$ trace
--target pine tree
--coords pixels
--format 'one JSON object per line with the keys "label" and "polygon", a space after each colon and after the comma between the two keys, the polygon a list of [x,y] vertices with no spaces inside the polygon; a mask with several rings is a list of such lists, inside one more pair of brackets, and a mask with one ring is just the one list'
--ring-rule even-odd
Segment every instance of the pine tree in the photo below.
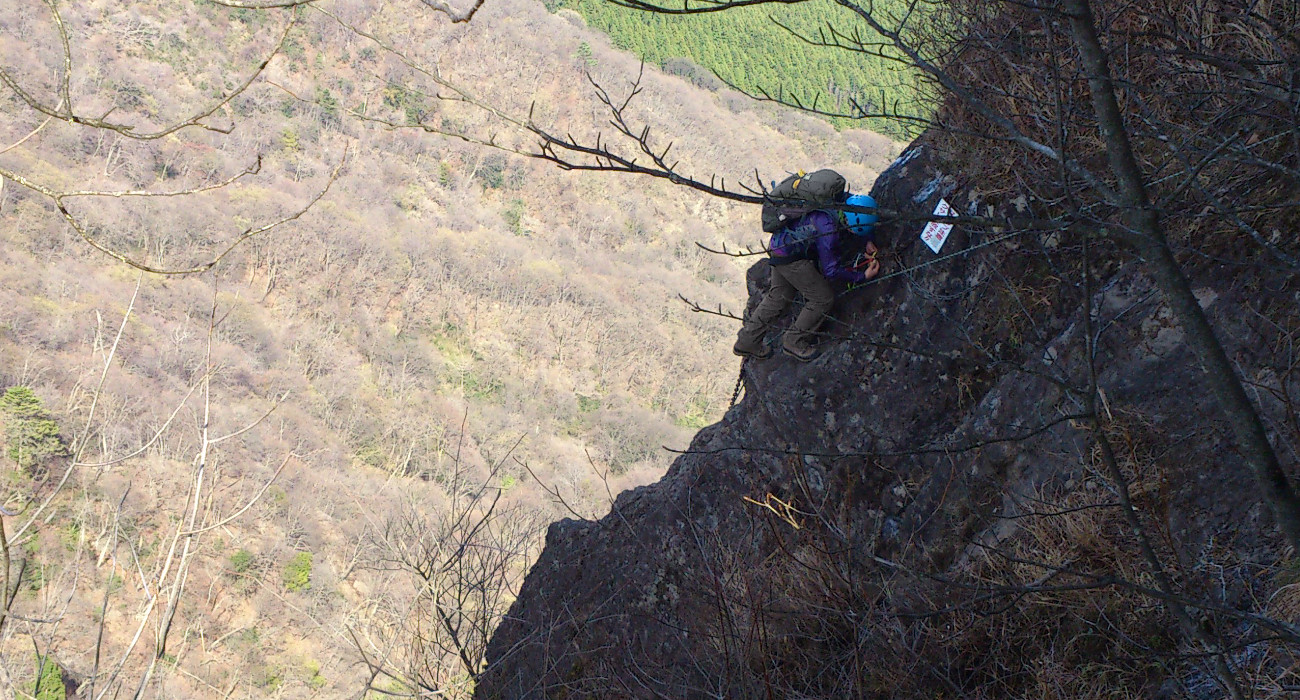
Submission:
{"label": "pine tree", "polygon": [[16,694],[16,697],[33,697],[37,700],[66,700],[66,687],[63,681],[60,667],[46,656],[39,656],[38,661],[38,671],[37,678],[29,685],[27,694]]}
{"label": "pine tree", "polygon": [[341,122],[338,99],[334,97],[329,89],[318,86],[316,92],[316,101],[320,108],[320,120],[323,125],[338,127]]}
{"label": "pine tree", "polygon": [[40,400],[29,387],[15,386],[9,388],[0,399],[0,418],[4,423],[4,433],[8,456],[16,462],[20,468],[29,471],[40,462],[49,457],[64,454],[65,449],[59,436],[58,424],[46,412]]}

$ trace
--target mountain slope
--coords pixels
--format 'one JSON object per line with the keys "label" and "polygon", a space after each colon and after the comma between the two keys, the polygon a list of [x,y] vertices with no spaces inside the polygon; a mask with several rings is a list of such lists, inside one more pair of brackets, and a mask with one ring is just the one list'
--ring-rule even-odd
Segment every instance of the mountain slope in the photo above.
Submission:
{"label": "mountain slope", "polygon": [[[240,245],[210,273],[176,277],[142,276],[85,245],[47,200],[7,180],[0,195],[0,388],[31,387],[79,458],[53,454],[31,471],[6,464],[8,507],[50,503],[13,543],[14,571],[25,571],[14,611],[36,620],[67,612],[60,626],[4,627],[0,666],[16,684],[36,673],[32,635],[73,678],[86,679],[94,668],[101,621],[105,654],[124,660],[118,683],[133,688],[152,663],[155,692],[167,697],[221,697],[228,687],[247,697],[353,697],[368,682],[358,641],[415,650],[426,619],[408,612],[428,602],[410,560],[401,560],[462,514],[470,494],[493,513],[509,557],[491,591],[494,603],[465,611],[486,625],[470,643],[481,645],[535,550],[542,523],[572,509],[591,516],[609,509],[608,490],[656,479],[670,460],[661,445],[684,446],[695,429],[721,414],[736,374],[728,325],[688,311],[676,294],[714,303],[738,298],[743,267],[705,254],[693,243],[752,242],[756,212],[697,199],[665,184],[565,174],[549,165],[428,133],[422,125],[488,138],[502,126],[479,111],[435,99],[438,84],[328,16],[305,11],[265,77],[220,116],[236,123],[231,135],[192,130],[144,144],[54,121],[0,158],[0,166],[51,186],[104,190],[180,190],[219,182],[260,161],[260,171],[204,196],[149,199],[87,197],[68,201],[99,241],[155,266],[183,267],[208,261],[247,229],[292,214],[322,190],[347,149],[347,161],[322,200],[298,219]],[[82,106],[146,128],[190,113],[262,61],[288,22],[289,13],[234,11],[199,2],[89,2],[61,9],[75,45],[71,89]],[[606,118],[584,77],[578,44],[594,46],[598,78],[620,88],[637,73],[638,61],[532,2],[491,2],[467,28],[390,3],[352,3],[338,14],[491,101],[581,135],[596,133]],[[838,134],[823,123],[706,92],[650,69],[635,114],[673,122],[683,163],[738,179],[831,163],[867,183],[896,147],[867,132]],[[54,95],[62,53],[41,2],[0,7],[0,56],[38,95]],[[158,594],[175,541],[192,553],[168,647],[157,646]],[[7,92],[0,113],[0,145],[12,145],[43,121]],[[423,658],[428,672],[465,687],[461,660],[450,649]],[[202,508],[185,510],[195,480],[202,484]],[[10,535],[33,515],[5,516]],[[195,511],[202,527],[181,527]]]}

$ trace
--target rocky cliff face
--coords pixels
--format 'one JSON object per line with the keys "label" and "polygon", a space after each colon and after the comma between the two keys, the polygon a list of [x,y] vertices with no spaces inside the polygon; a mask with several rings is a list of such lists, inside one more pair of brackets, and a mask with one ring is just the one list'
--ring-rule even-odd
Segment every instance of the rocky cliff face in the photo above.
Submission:
{"label": "rocky cliff face", "polygon": [[[1088,682],[1145,696],[1215,697],[1218,690],[1196,658],[1178,656],[1193,647],[1157,600],[1138,589],[1150,583],[1149,568],[1116,506],[1116,487],[1100,468],[1078,388],[1088,384],[1080,242],[1063,233],[1028,233],[993,242],[1014,228],[976,232],[957,226],[939,257],[917,239],[920,222],[884,226],[890,254],[884,273],[906,271],[842,296],[822,341],[825,353],[807,365],[779,355],[747,366],[744,398],[720,423],[704,429],[661,481],[620,495],[611,513],[598,522],[557,521],[511,612],[495,634],[477,697],[740,697],[1079,696],[1071,683]],[[1230,611],[1274,612],[1262,599],[1276,583],[1277,538],[1172,319],[1135,259],[1095,243],[1091,301],[1104,429],[1117,446],[1139,517],[1182,594],[1223,609],[1197,614],[1222,639],[1249,636],[1255,628]],[[1194,287],[1245,378],[1268,389],[1255,392],[1285,445],[1291,439],[1282,397],[1295,388],[1282,353],[1296,297],[1285,274],[1210,263],[1192,260]],[[1035,204],[1011,192],[996,197],[961,179],[954,161],[916,144],[878,180],[873,193],[882,206],[923,216],[944,196],[956,210],[1015,220],[1033,215]],[[1245,642],[1230,659],[1263,663],[1267,653]],[[751,297],[766,281],[765,262],[750,270]]]}

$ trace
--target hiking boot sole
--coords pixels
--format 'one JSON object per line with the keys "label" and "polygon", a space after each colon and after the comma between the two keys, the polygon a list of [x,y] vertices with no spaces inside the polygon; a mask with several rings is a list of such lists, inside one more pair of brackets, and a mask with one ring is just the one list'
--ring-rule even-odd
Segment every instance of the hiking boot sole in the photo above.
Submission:
{"label": "hiking boot sole", "polygon": [[756,353],[742,351],[733,348],[733,354],[748,359],[761,360],[766,359],[772,356],[772,350],[767,348],[764,349]]}
{"label": "hiking boot sole", "polygon": [[820,356],[821,352],[817,349],[812,349],[806,354],[800,354],[783,347],[782,350],[783,354],[794,358],[802,362],[808,362]]}

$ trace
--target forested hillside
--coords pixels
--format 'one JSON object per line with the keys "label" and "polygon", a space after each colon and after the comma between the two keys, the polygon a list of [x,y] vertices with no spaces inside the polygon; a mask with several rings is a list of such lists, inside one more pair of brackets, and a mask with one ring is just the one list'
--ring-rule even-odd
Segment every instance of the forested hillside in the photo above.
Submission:
{"label": "forested hillside", "polygon": [[[854,101],[867,113],[928,114],[916,97],[914,75],[902,64],[867,52],[848,52],[815,45],[819,42],[837,42],[836,32],[858,31],[854,38],[870,43],[880,38],[861,34],[852,12],[830,2],[808,2],[791,5],[775,4],[736,8],[725,12],[685,15],[638,12],[601,0],[564,0],[558,6],[578,12],[590,25],[607,32],[617,46],[630,50],[665,71],[687,77],[705,88],[716,89],[724,82],[752,94],[765,94],[837,114],[855,114]],[[831,119],[839,128],[863,127],[901,137],[907,135],[905,124],[895,119]],[[883,16],[906,9],[907,2],[883,0],[871,6]]]}
{"label": "forested hillside", "polygon": [[[356,697],[368,687],[393,694],[431,683],[452,696],[472,689],[469,673],[539,545],[545,523],[565,514],[599,515],[621,488],[655,480],[696,429],[722,415],[735,380],[734,326],[691,311],[677,296],[735,307],[743,300],[745,262],[706,254],[694,243],[756,243],[757,211],[692,195],[665,182],[571,173],[513,154],[531,139],[500,115],[526,116],[584,139],[610,127],[585,73],[623,95],[639,64],[592,32],[521,0],[489,2],[470,24],[454,24],[415,1],[255,11],[186,0],[100,0],[68,6],[26,1],[0,5],[0,67],[25,91],[0,90],[0,425],[4,428],[5,585],[18,593],[0,615],[0,688],[34,690],[41,658],[60,666],[73,687],[150,697]],[[681,165],[737,180],[829,164],[866,186],[897,152],[889,139],[864,131],[837,132],[825,123],[649,70],[628,115],[671,127]],[[193,125],[147,140],[139,135],[185,120],[232,93],[233,99]],[[86,123],[47,117],[67,94]],[[190,274],[145,274],[113,257],[149,267]],[[59,25],[68,30],[67,83]]]}

